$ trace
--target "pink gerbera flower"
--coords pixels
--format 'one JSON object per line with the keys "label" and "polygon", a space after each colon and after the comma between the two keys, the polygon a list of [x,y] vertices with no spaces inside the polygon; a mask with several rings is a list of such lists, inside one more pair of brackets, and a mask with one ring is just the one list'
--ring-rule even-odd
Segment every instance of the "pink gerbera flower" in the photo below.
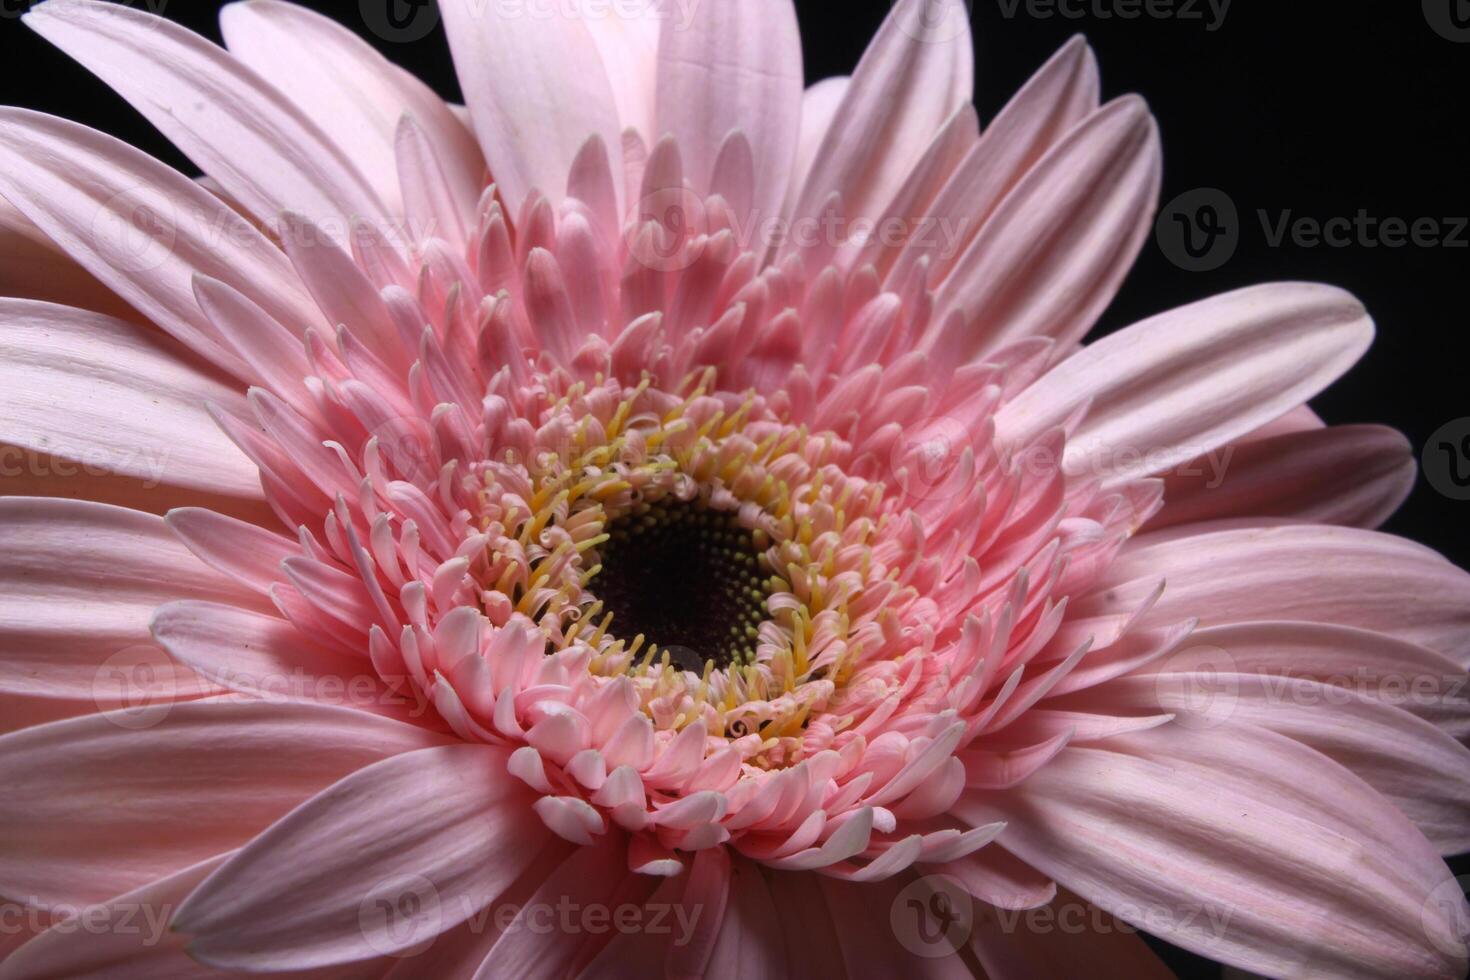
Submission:
{"label": "pink gerbera flower", "polygon": [[207,174],[195,182],[103,134],[22,109],[0,109],[1,274],[0,441],[32,464],[0,503],[0,896],[12,904],[0,977],[369,976],[1153,976],[1167,972],[1123,921],[1215,959],[1273,976],[1458,977],[1465,971],[1465,901],[1440,855],[1470,849],[1469,577],[1426,548],[1372,531],[1401,501],[1414,472],[1405,441],[1376,427],[1327,428],[1303,405],[1364,353],[1373,327],[1353,297],[1322,285],[1264,285],[1163,315],[1082,347],[1151,227],[1161,165],[1154,120],[1135,96],[1101,104],[1093,55],[1079,39],[1060,50],[982,132],[972,105],[971,40],[960,0],[900,0],[853,74],[806,90],[791,0],[727,0],[539,19],[470,0],[440,0],[468,110],[448,105],[339,26],[276,0],[233,4],[222,17],[228,53],[156,16],[87,0],[52,0],[26,21],[120,92]]}

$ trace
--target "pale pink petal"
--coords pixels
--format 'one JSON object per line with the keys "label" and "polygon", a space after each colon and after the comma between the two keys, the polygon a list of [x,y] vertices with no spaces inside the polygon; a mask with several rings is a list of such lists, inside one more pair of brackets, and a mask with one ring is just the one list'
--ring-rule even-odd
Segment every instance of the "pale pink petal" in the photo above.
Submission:
{"label": "pale pink petal", "polygon": [[[204,566],[171,536],[160,517],[95,503],[18,497],[0,499],[0,584],[0,689],[35,696],[98,702],[97,707],[112,707],[131,690],[114,680],[111,670],[138,671],[136,696],[159,700],[196,694],[206,689],[186,671],[165,671],[166,657],[149,654],[148,621],[158,603],[187,598],[250,604],[251,594]],[[149,667],[159,671],[156,677],[145,676]]]}
{"label": "pale pink petal", "polygon": [[161,976],[183,980],[203,980],[218,973],[186,956],[182,939],[167,929],[174,910],[202,880],[228,857],[221,854],[114,898],[81,909],[75,914],[89,918],[59,922],[0,963],[0,976],[7,980],[40,980],[60,977],[105,980],[153,980]]}
{"label": "pale pink petal", "polygon": [[1329,287],[1304,284],[1276,284],[1237,291],[1167,313],[1108,336],[1062,362],[1000,411],[995,422],[1000,437],[1026,443],[1088,405],[1085,419],[1068,441],[1064,462],[1069,471],[1119,480],[1163,472],[1260,427],[1318,393],[1355,363],[1372,340],[1372,324],[1360,304],[1348,294]]}
{"label": "pale pink petal", "polygon": [[[900,0],[883,24],[853,74],[794,205],[796,218],[820,216],[833,193],[841,195],[841,212],[852,218],[876,218],[890,201],[941,126],[973,96],[973,49],[961,0]],[[962,28],[935,38],[915,29],[915,17],[929,23],[958,17]]]}
{"label": "pale pink petal", "polygon": [[6,410],[0,424],[0,442],[71,460],[97,476],[116,473],[158,486],[164,484],[250,500],[262,499],[257,468],[221,432],[204,407],[206,400],[239,410],[245,404],[239,391],[204,369],[180,345],[154,331],[103,315],[34,301],[0,298],[0,390],[6,391]]}
{"label": "pale pink petal", "polygon": [[1164,509],[1148,524],[1149,530],[1223,518],[1252,516],[1289,518],[1307,523],[1336,524],[1373,528],[1382,524],[1397,510],[1412,490],[1418,471],[1409,441],[1394,430],[1376,426],[1344,426],[1279,435],[1228,445],[1184,464],[1166,477]]}
{"label": "pale pink petal", "polygon": [[5,199],[0,196],[0,295],[64,304],[124,318],[134,318],[138,314],[119,297],[69,257]]}
{"label": "pale pink petal", "polygon": [[[531,812],[525,787],[505,773],[506,751],[488,746],[450,745],[397,755],[361,770],[316,796],[259,836],[196,890],[176,915],[175,928],[191,936],[189,950],[196,958],[220,968],[274,971],[332,965],[407,949],[463,922],[509,887],[550,839]],[[407,929],[396,918],[364,916],[364,904],[378,893],[389,900],[411,893],[420,897],[421,928]]]}
{"label": "pale pink petal", "polygon": [[930,273],[933,282],[942,282],[951,273],[969,245],[1004,198],[1053,146],[1098,108],[1100,83],[1095,55],[1080,35],[1061,48],[1024,86],[985,129],[977,143],[936,198],[931,213],[946,217],[953,228],[953,240],[933,240],[922,235],[906,244],[887,281],[900,283],[917,260],[929,255],[934,263]]}
{"label": "pale pink petal", "polygon": [[953,877],[973,897],[1000,910],[1014,911],[1034,909],[1049,904],[1057,895],[1057,885],[1048,877],[1000,847],[987,847],[963,858],[926,869]]}
{"label": "pale pink petal", "polygon": [[472,219],[481,190],[485,164],[473,136],[444,101],[425,84],[388,61],[361,38],[339,24],[304,7],[275,0],[250,0],[225,6],[219,18],[224,41],[232,55],[267,79],[290,80],[281,90],[356,163],[382,200],[391,208],[400,208],[394,142],[401,117],[411,115],[441,163],[443,188],[463,218]]}
{"label": "pale pink petal", "polygon": [[905,875],[876,882],[856,884],[825,878],[821,879],[821,890],[832,916],[841,950],[841,960],[848,976],[912,977],[927,980],[970,980],[974,975],[958,952],[950,955],[917,957],[900,942],[892,923],[892,908],[910,899],[902,894],[910,879]]}
{"label": "pale pink petal", "polygon": [[1210,728],[1224,720],[1277,732],[1311,747],[1344,766],[1380,792],[1416,823],[1422,833],[1446,855],[1470,851],[1470,749],[1429,723],[1397,707],[1353,690],[1345,672],[1341,687],[1308,679],[1212,672],[1195,674],[1182,672],[1124,678],[1109,685],[1105,697],[1122,707],[1150,706],[1177,713],[1188,723]]}
{"label": "pale pink petal", "polygon": [[851,80],[849,76],[833,76],[819,81],[806,89],[801,99],[800,128],[790,184],[787,191],[788,211],[805,184],[814,162],[840,107],[845,99]]}
{"label": "pale pink petal", "polygon": [[186,601],[165,604],[158,609],[152,621],[153,637],[177,660],[220,687],[270,699],[307,700],[407,718],[411,715],[385,687],[366,657],[348,655],[320,645],[285,620],[219,604]]}
{"label": "pale pink petal", "polygon": [[387,226],[389,213],[351,158],[269,82],[223,50],[177,24],[141,10],[95,0],[56,0],[36,6],[24,17],[26,24],[99,76],[129,102],[262,223],[273,226],[278,212],[289,207],[328,224],[339,242],[346,240],[348,218],[362,217]]}
{"label": "pale pink petal", "polygon": [[1003,845],[1083,897],[1126,920],[1142,923],[1162,938],[1206,956],[1269,975],[1325,973],[1347,977],[1459,976],[1466,963],[1451,951],[1450,923],[1426,905],[1432,893],[1450,878],[1443,864],[1435,875],[1380,844],[1366,827],[1392,828],[1400,847],[1411,847],[1413,832],[1386,802],[1365,811],[1370,799],[1323,766],[1276,772],[1277,759],[1258,747],[1269,744],[1246,728],[1220,728],[1221,766],[1202,763],[1187,750],[1169,751],[1186,733],[1166,728],[1110,741],[1109,748],[1127,742],[1159,753],[1160,759],[1097,749],[1070,749],[1015,792],[966,800],[958,808],[971,821],[1008,820]]}
{"label": "pale pink petal", "polygon": [[[616,16],[591,17],[586,22],[601,55],[623,130],[636,132],[646,145],[652,146],[661,135],[654,124],[660,38],[665,15],[656,3],[623,8]],[[688,29],[675,7],[673,25],[681,29]]]}
{"label": "pale pink petal", "polygon": [[607,937],[596,933],[560,935],[553,942],[546,941],[546,910],[571,901],[579,910],[590,907],[615,909],[618,893],[629,873],[626,866],[627,839],[621,835],[615,835],[590,847],[576,847],[540,883],[534,894],[528,897],[476,971],[474,976],[488,979],[498,977],[555,978],[575,975],[595,954]]}
{"label": "pale pink petal", "polygon": [[0,191],[76,261],[158,325],[199,354],[244,378],[249,376],[244,364],[195,304],[193,277],[202,273],[231,285],[283,323],[298,331],[324,322],[279,249],[248,223],[192,181],[125,144],[73,123],[21,109],[0,109]]}
{"label": "pale pink petal", "polygon": [[275,583],[283,580],[279,562],[300,552],[297,542],[260,527],[199,508],[184,508],[168,512],[164,521],[177,538],[201,560],[243,586],[265,593]]}
{"label": "pale pink petal", "polygon": [[[619,114],[596,42],[580,16],[500,16],[500,7],[471,0],[448,0],[440,5],[459,80],[474,120],[474,129],[509,215],[516,216],[533,188],[555,201],[563,196],[574,159],[589,136],[600,136],[612,155],[615,179],[622,175]],[[615,190],[622,194],[621,179],[616,179]]]}
{"label": "pale pink petal", "polygon": [[999,910],[994,913],[977,915],[971,945],[989,980],[1029,980],[1040,977],[1088,976],[1104,980],[1171,980],[1175,975],[1150,949],[1138,931],[1079,898],[1064,891],[1044,911],[1033,913]]}
{"label": "pale pink petal", "polygon": [[802,54],[795,10],[791,0],[743,0],[739,3],[699,3],[690,8],[691,23],[667,26],[660,38],[655,125],[658,138],[670,133],[679,140],[685,168],[695,192],[702,196],[710,191],[716,153],[731,130],[743,131],[753,152],[755,182],[752,214],[740,216],[742,221],[767,219],[779,212],[790,179],[798,140],[803,83]]}
{"label": "pale pink petal", "polygon": [[785,975],[797,976],[791,970],[792,959],[774,898],[774,891],[761,868],[753,862],[736,860],[729,871],[728,892],[722,907],[701,900],[697,894],[685,893],[685,904],[706,908],[705,916],[717,909],[722,913],[713,945],[703,971],[698,975],[756,980]]}
{"label": "pale pink petal", "polygon": [[[1150,544],[1147,536],[1130,542],[1106,576],[1112,585],[1109,603],[1148,594],[1161,575],[1168,582],[1164,594],[1144,618],[1144,623],[1161,625],[1189,610],[1206,627],[1267,620],[1296,620],[1368,629],[1418,644],[1467,665],[1470,656],[1470,576],[1431,550],[1399,538],[1359,529],[1318,526],[1275,526],[1198,533]],[[1073,609],[1083,614],[1094,600],[1082,599]]]}
{"label": "pale pink petal", "polygon": [[155,717],[115,712],[35,727],[0,738],[0,775],[8,789],[0,798],[0,815],[8,831],[0,851],[0,895],[36,895],[49,902],[102,901],[245,843],[305,799],[348,774],[385,757],[441,743],[441,738],[421,729],[353,710],[302,704],[221,701],[170,705]]}
{"label": "pale pink petal", "polygon": [[1034,335],[1055,338],[1064,349],[1082,338],[1113,297],[1151,230],[1161,178],[1161,154],[1156,123],[1141,98],[1126,96],[1103,107],[1070,132],[1037,163],[998,206],[938,291],[935,302],[936,323],[957,312],[965,320],[959,349],[967,358],[995,351]]}
{"label": "pale pink petal", "polygon": [[1407,711],[1430,722],[1456,739],[1470,739],[1470,675],[1457,662],[1423,647],[1371,631],[1308,622],[1255,622],[1199,629],[1185,649],[1149,668],[1149,673],[1220,671],[1263,674],[1272,677],[1304,677],[1339,686],[1349,685],[1352,690]]}

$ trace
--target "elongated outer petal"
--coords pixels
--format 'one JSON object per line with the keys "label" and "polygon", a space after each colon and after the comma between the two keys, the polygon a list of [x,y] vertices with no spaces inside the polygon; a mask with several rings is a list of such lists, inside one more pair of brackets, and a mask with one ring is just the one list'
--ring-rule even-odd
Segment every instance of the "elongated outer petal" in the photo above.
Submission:
{"label": "elongated outer petal", "polygon": [[270,82],[217,46],[169,20],[124,5],[86,0],[53,0],[33,8],[25,17],[26,24],[88,68],[127,100],[259,221],[271,226],[280,209],[295,209],[330,227],[340,241],[346,241],[349,219],[361,216],[386,227],[391,216],[353,161]]}
{"label": "elongated outer petal", "polygon": [[959,955],[950,955],[931,958],[917,957],[900,942],[891,921],[891,910],[912,896],[901,894],[907,882],[900,876],[874,882],[855,884],[824,877],[820,878],[821,890],[833,920],[841,950],[841,960],[847,976],[916,977],[925,980],[961,980],[975,976]]}
{"label": "elongated outer petal", "polygon": [[[530,809],[525,787],[506,773],[507,750],[461,743],[408,753],[365,768],[324,791],[262,834],[201,885],[178,912],[174,927],[192,936],[189,949],[196,958],[221,968],[278,971],[342,963],[410,948],[464,921],[501,894],[534,860],[550,837]],[[386,914],[371,915],[375,899],[392,904],[410,894],[421,900],[410,923]]]}
{"label": "elongated outer petal", "polygon": [[1470,740],[1470,676],[1458,663],[1428,649],[1372,631],[1308,622],[1262,621],[1198,629],[1184,650],[1148,667],[1151,674],[1210,671],[1308,678],[1339,686],[1348,681],[1353,690],[1412,713],[1459,740]]}
{"label": "elongated outer petal", "polygon": [[197,353],[242,378],[250,378],[247,367],[196,304],[193,277],[200,273],[231,285],[280,322],[299,332],[325,321],[300,285],[284,254],[250,224],[194,182],[122,142],[74,123],[21,109],[4,108],[0,110],[0,192],[70,256],[149,319]]}
{"label": "elongated outer petal", "polygon": [[1387,520],[1408,497],[1418,473],[1411,445],[1402,434],[1382,426],[1340,426],[1291,433],[1230,445],[1184,464],[1166,478],[1163,510],[1146,526],[1151,529],[1225,518],[1255,516],[1288,518],[1309,523],[1337,524],[1373,528]]}
{"label": "elongated outer petal", "polygon": [[1396,804],[1445,855],[1470,851],[1470,750],[1425,720],[1369,696],[1305,678],[1273,678],[1258,674],[1170,674],[1122,678],[1108,686],[1108,694],[1129,706],[1144,704],[1180,714],[1187,722],[1209,727],[1224,719],[1275,731],[1312,747],[1359,776]]}
{"label": "elongated outer petal", "polygon": [[[615,16],[590,17],[586,22],[601,55],[616,105],[622,130],[634,130],[647,146],[655,145],[660,135],[654,124],[656,82],[658,71],[658,53],[664,15],[656,2],[622,8]],[[687,24],[675,10],[671,29],[687,29]]]}
{"label": "elongated outer petal", "polygon": [[572,902],[581,907],[591,907],[615,902],[627,875],[629,838],[614,835],[591,846],[577,847],[542,881],[526,903],[521,904],[515,919],[494,944],[474,975],[477,980],[493,980],[497,977],[574,976],[590,947],[595,948],[603,938],[594,934],[583,937],[569,936],[558,942],[547,942],[544,932],[533,921],[546,913],[537,910],[555,907],[560,902]]}
{"label": "elongated outer petal", "polygon": [[411,115],[435,151],[444,172],[448,192],[462,217],[472,218],[483,184],[484,160],[473,136],[439,96],[419,79],[392,64],[358,36],[332,20],[303,7],[274,0],[249,0],[227,5],[221,12],[220,25],[228,51],[263,77],[281,81],[280,88],[338,146],[357,163],[380,197],[397,213],[401,213],[394,142],[400,118]]}
{"label": "elongated outer petal", "polygon": [[586,24],[577,16],[497,16],[500,6],[471,0],[446,0],[440,6],[461,86],[474,122],[474,130],[509,214],[515,217],[533,187],[555,202],[563,197],[573,162],[588,137],[599,135],[612,155],[615,189],[622,200],[621,133],[618,112],[599,50]]}
{"label": "elongated outer petal", "polygon": [[[958,222],[958,240],[938,250],[930,281],[942,282],[964,254],[964,246],[978,234],[997,206],[1026,174],[1064,136],[1098,109],[1100,84],[1095,56],[1080,35],[1063,46],[1026,84],[985,128],[984,134],[932,203],[932,213]],[[935,252],[937,244],[920,236],[904,245],[903,259],[888,278],[899,283],[918,257]]]}
{"label": "elongated outer petal", "polygon": [[[1126,920],[1146,923],[1154,934],[1206,956],[1270,976],[1399,977],[1459,977],[1466,964],[1450,933],[1458,909],[1437,907],[1430,898],[1455,885],[1442,861],[1436,870],[1420,858],[1427,844],[1385,800],[1317,754],[1271,733],[1234,725],[1217,731],[1222,751],[1205,765],[1177,747],[1200,744],[1187,733],[1169,727],[1108,742],[1128,751],[1072,748],[1010,794],[962,799],[956,811],[972,822],[1007,819],[1003,845],[1083,897]],[[1294,770],[1266,773],[1262,767],[1293,762]],[[1387,835],[1401,843],[1388,847],[1375,834]]]}
{"label": "elongated outer petal", "polygon": [[1079,408],[1090,405],[1083,422],[1068,441],[1064,463],[1069,472],[1100,476],[1115,482],[1163,472],[1251,432],[1314,396],[1353,365],[1372,342],[1373,325],[1359,301],[1341,290],[1320,285],[1285,283],[1243,289],[1166,313],[1101,339],[1060,364],[1001,409],[996,420],[997,439],[1021,444],[1058,425]]}
{"label": "elongated outer petal", "polygon": [[[227,578],[208,569],[175,540],[159,517],[108,505],[63,499],[10,497],[0,499],[0,690],[33,696],[112,704],[100,696],[123,693],[105,671],[108,659],[150,642],[147,625],[155,606],[170,600],[187,598],[242,604],[257,601]],[[185,673],[154,677],[158,697],[202,693],[197,681]],[[141,661],[161,669],[167,661],[161,654]],[[118,665],[131,670],[133,662]]]}
{"label": "elongated outer petal", "polygon": [[1063,977],[1086,976],[1100,980],[1170,980],[1176,976],[1148,947],[1141,935],[1075,895],[1063,892],[1042,912],[1001,910],[974,916],[974,933],[970,942],[989,980],[1032,980],[1039,977]]}
{"label": "elongated outer petal", "polygon": [[755,163],[754,215],[758,218],[774,216],[782,204],[795,160],[803,89],[802,53],[795,9],[791,0],[743,0],[739,3],[699,3],[690,8],[691,24],[666,27],[660,38],[656,122],[658,139],[669,133],[679,139],[684,165],[697,194],[707,194],[717,152],[730,130],[741,129],[750,141]]}
{"label": "elongated outer petal", "polygon": [[151,628],[155,640],[177,660],[221,687],[267,698],[322,701],[365,710],[386,707],[386,701],[379,699],[381,686],[369,660],[320,646],[284,619],[215,603],[184,601],[162,605],[154,615]]}
{"label": "elongated outer petal", "polygon": [[842,196],[842,213],[851,218],[877,218],[944,122],[971,97],[973,86],[973,51],[966,18],[961,17],[962,29],[947,37],[931,37],[913,29],[915,15],[936,23],[963,6],[960,0],[900,0],[883,24],[854,73],[816,156],[793,213],[798,219],[819,216],[833,192]]}
{"label": "elongated outer petal", "polygon": [[802,190],[819,151],[845,97],[851,81],[850,76],[832,76],[807,87],[802,97],[798,143],[790,184],[787,191],[788,210]]}
{"label": "elongated outer petal", "polygon": [[0,390],[5,391],[5,413],[0,419],[0,442],[84,464],[90,474],[120,473],[149,483],[194,488],[213,494],[259,500],[262,496],[257,468],[224,436],[204,408],[206,401],[243,408],[240,393],[199,368],[178,344],[148,329],[100,314],[32,301],[0,298]]}
{"label": "elongated outer petal", "polygon": [[[41,980],[63,976],[71,980],[153,980],[164,975],[174,980],[205,980],[216,975],[215,971],[188,958],[181,938],[167,930],[172,912],[205,877],[222,863],[227,855],[219,855],[78,912],[89,918],[57,923],[0,963],[0,980]],[[76,928],[78,922],[88,922],[101,927]]]}
{"label": "elongated outer petal", "polygon": [[126,715],[101,714],[35,727],[0,738],[0,776],[8,790],[0,796],[0,818],[7,831],[0,843],[0,896],[37,896],[47,902],[100,902],[245,843],[298,804],[343,777],[384,757],[440,744],[445,740],[422,729],[350,709],[293,703],[204,701],[173,705],[154,725],[134,728]]}
{"label": "elongated outer petal", "polygon": [[1056,339],[1064,348],[1080,340],[1113,297],[1152,228],[1161,178],[1162,159],[1156,123],[1142,100],[1129,95],[1106,105],[1075,128],[1023,177],[991,215],[935,298],[935,322],[942,324],[951,313],[960,313],[968,326],[959,350],[969,358],[1036,335]]}
{"label": "elongated outer petal", "polygon": [[0,196],[0,296],[34,299],[82,308],[125,318],[136,318],[138,314],[113,292],[69,257],[22,214]]}
{"label": "elongated outer petal", "polygon": [[201,508],[178,508],[165,515],[165,523],[178,539],[201,560],[241,585],[261,593],[267,593],[273,584],[285,580],[280,563],[287,558],[301,554],[298,542],[259,526],[241,521]]}
{"label": "elongated outer petal", "polygon": [[[1131,540],[1098,585],[1112,600],[1125,602],[1150,590],[1161,577],[1168,583],[1163,595],[1141,620],[1143,625],[1160,625],[1197,615],[1203,628],[1266,620],[1296,620],[1371,630],[1429,648],[1463,665],[1470,665],[1470,575],[1428,548],[1400,538],[1359,529],[1305,525],[1236,528],[1151,541],[1152,535]],[[1094,598],[1090,595],[1072,606],[1074,614],[1085,615]]]}

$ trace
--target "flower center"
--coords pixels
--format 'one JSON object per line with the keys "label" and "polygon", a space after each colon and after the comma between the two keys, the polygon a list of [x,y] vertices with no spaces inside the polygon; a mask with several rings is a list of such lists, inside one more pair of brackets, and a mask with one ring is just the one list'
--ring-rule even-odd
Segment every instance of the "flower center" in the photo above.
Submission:
{"label": "flower center", "polygon": [[607,525],[609,540],[600,548],[601,569],[589,587],[612,615],[613,633],[629,640],[640,634],[657,648],[669,651],[672,665],[701,675],[709,662],[718,668],[754,663],[759,624],[766,618],[769,574],[753,533],[740,525],[733,512],[716,510],[697,499],[688,503],[671,497],[641,507]]}

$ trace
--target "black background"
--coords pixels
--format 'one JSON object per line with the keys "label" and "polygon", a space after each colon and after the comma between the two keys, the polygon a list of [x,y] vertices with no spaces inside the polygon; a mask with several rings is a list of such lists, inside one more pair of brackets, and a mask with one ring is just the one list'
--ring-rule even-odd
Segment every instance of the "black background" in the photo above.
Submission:
{"label": "black background", "polygon": [[[1105,332],[1191,300],[1265,280],[1304,279],[1338,284],[1360,295],[1379,324],[1378,342],[1357,369],[1312,404],[1329,423],[1382,422],[1404,431],[1418,449],[1441,424],[1470,415],[1462,339],[1470,248],[1272,247],[1261,230],[1257,210],[1316,218],[1353,217],[1361,208],[1379,219],[1470,217],[1464,177],[1470,160],[1470,44],[1454,43],[1433,30],[1420,0],[1351,4],[1314,0],[1235,0],[1219,24],[1204,0],[1191,4],[1196,17],[1102,18],[1114,0],[1066,0],[1074,18],[1007,0],[971,0],[977,55],[977,105],[987,121],[1043,61],[1075,32],[1086,33],[1101,62],[1105,98],[1136,91],[1148,99],[1162,127],[1165,164],[1164,202],[1194,188],[1217,187],[1233,198],[1242,216],[1242,242],[1233,259],[1216,271],[1191,274],[1172,265],[1152,240],[1099,329]],[[122,101],[17,21],[24,0],[0,0],[0,51],[8,83],[1,100],[73,118],[120,136],[190,173],[193,168]],[[809,80],[850,72],[889,7],[885,0],[798,0]],[[1422,481],[1388,529],[1436,546],[1462,565],[1470,565],[1469,504],[1449,500]],[[357,0],[308,0],[306,5],[332,15],[450,98],[461,100],[440,28],[412,43],[385,41],[369,33]],[[216,39],[216,3],[197,0],[131,0]],[[1214,968],[1182,953],[1165,951],[1172,965],[1187,975],[1218,976]]]}

